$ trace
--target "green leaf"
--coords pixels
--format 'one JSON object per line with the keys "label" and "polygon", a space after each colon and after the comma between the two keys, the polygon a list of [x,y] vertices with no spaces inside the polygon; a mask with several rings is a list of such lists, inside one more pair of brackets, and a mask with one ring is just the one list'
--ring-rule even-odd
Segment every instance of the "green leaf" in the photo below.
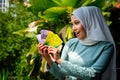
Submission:
{"label": "green leaf", "polygon": [[33,32],[30,32],[24,35],[26,36],[24,37],[33,38],[37,35]]}
{"label": "green leaf", "polygon": [[42,15],[40,11],[38,14],[38,16],[41,18],[49,21],[53,21],[58,19],[58,16],[55,14],[50,14]]}
{"label": "green leaf", "polygon": [[24,36],[30,38],[31,38],[35,37],[36,33],[36,31],[30,32],[30,30],[28,28],[24,30],[19,30],[12,33],[15,34],[16,34],[20,36]]}
{"label": "green leaf", "polygon": [[55,15],[53,14],[60,15],[66,12],[67,8],[63,7],[53,7],[49,8],[42,13],[45,14],[52,14]]}
{"label": "green leaf", "polygon": [[37,43],[33,43],[31,46],[30,50],[27,54],[26,56],[28,56],[34,54],[37,50],[37,46],[38,44]]}
{"label": "green leaf", "polygon": [[45,72],[46,71],[46,67],[47,61],[43,58],[42,57],[41,67],[42,68],[40,68],[42,72]]}
{"label": "green leaf", "polygon": [[91,5],[97,6],[97,7],[101,8],[105,6],[106,4],[106,0],[95,0]]}
{"label": "green leaf", "polygon": [[32,0],[31,0],[32,4],[31,2],[32,6],[28,8],[28,10],[35,14],[36,16],[39,11],[43,11],[51,7],[56,6],[58,5],[51,0],[34,0],[36,1]]}
{"label": "green leaf", "polygon": [[20,36],[24,36],[23,31],[25,30],[20,30],[13,32],[13,34],[16,34]]}
{"label": "green leaf", "polygon": [[83,4],[80,6],[86,6],[91,4],[97,0],[82,0],[81,4]]}
{"label": "green leaf", "polygon": [[66,12],[67,8],[63,7],[51,7],[53,8],[49,8],[43,12],[43,16],[40,11],[38,15],[41,19],[42,18],[50,21],[57,20],[59,19],[57,18],[61,17],[59,16]]}
{"label": "green leaf", "polygon": [[79,0],[62,0],[62,6],[67,6],[74,7],[81,1]]}
{"label": "green leaf", "polygon": [[61,4],[61,0],[52,0],[53,2],[60,6]]}

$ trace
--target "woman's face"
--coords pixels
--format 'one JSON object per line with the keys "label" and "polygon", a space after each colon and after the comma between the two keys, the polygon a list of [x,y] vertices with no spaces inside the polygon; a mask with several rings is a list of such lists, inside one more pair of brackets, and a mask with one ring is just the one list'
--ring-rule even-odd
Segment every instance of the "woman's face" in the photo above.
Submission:
{"label": "woman's face", "polygon": [[85,39],[87,35],[86,36],[86,31],[80,21],[76,16],[72,15],[71,18],[72,25],[72,29],[75,34],[76,37],[81,40]]}

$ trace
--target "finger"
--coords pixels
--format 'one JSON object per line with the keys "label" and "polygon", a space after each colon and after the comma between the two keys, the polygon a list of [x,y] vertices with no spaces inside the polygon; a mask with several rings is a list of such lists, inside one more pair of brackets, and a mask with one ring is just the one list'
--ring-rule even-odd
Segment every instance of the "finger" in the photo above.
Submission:
{"label": "finger", "polygon": [[42,55],[42,52],[40,48],[41,48],[43,44],[40,44],[40,42],[37,46],[39,54]]}
{"label": "finger", "polygon": [[49,48],[48,49],[48,54],[51,54],[53,50]]}
{"label": "finger", "polygon": [[49,53],[51,51],[54,51],[54,48],[51,46],[49,46],[48,49]]}
{"label": "finger", "polygon": [[43,51],[44,54],[47,54],[48,52],[47,48],[48,49],[46,46],[44,46]]}
{"label": "finger", "polygon": [[53,47],[52,46],[48,46],[48,49],[53,49]]}
{"label": "finger", "polygon": [[39,43],[37,47],[39,51],[40,49],[41,51],[41,47],[44,45]]}
{"label": "finger", "polygon": [[44,48],[46,48],[48,47],[42,44],[39,44],[38,47],[39,52],[43,53],[44,51],[43,52]]}
{"label": "finger", "polygon": [[43,46],[42,42],[41,44],[40,42],[37,47],[39,48]]}

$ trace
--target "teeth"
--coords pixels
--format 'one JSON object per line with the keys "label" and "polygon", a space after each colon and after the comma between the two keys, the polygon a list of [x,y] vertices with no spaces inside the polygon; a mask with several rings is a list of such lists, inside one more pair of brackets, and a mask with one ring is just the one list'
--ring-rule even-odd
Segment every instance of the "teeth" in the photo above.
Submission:
{"label": "teeth", "polygon": [[77,35],[81,32],[78,31],[76,31],[75,34]]}
{"label": "teeth", "polygon": [[79,34],[79,32],[76,33]]}

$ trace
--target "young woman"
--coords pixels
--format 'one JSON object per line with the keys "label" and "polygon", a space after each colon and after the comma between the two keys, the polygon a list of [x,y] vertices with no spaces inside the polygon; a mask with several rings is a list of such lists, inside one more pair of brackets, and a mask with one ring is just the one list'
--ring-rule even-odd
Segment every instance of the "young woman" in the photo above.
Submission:
{"label": "young woman", "polygon": [[[108,27],[104,18],[102,14],[100,9],[94,6],[88,6],[84,7],[81,7],[77,9],[74,11],[73,12],[71,16],[72,28],[76,38],[70,39],[65,45],[63,49],[61,57],[60,56],[56,48],[50,47],[51,46],[46,46],[43,44],[42,43],[38,44],[38,48],[39,52],[47,61],[48,65],[47,67],[49,72],[59,79],[60,80],[116,80],[116,63],[115,65],[116,56],[115,51],[116,53],[114,42]],[[53,61],[49,55],[50,54],[51,54],[55,61]]]}

